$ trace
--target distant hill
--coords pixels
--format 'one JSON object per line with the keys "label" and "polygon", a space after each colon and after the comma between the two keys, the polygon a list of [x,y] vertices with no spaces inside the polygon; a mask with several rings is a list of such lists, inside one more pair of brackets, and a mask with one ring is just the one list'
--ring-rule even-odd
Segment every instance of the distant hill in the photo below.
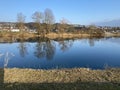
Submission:
{"label": "distant hill", "polygon": [[100,26],[107,26],[116,27],[120,27],[120,19],[116,20],[114,20],[102,22],[95,23],[95,25]]}

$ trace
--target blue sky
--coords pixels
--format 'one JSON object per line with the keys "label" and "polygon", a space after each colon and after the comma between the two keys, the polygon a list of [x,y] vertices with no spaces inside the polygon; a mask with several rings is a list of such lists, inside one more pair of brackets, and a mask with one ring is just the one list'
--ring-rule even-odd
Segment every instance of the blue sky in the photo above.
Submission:
{"label": "blue sky", "polygon": [[67,19],[72,23],[77,24],[91,24],[95,22],[107,21],[116,19],[120,19],[120,0],[0,0],[0,21],[16,21],[17,13],[22,12],[26,17],[26,22],[31,21],[32,21],[31,17],[32,15],[35,11],[39,11],[44,12],[44,11],[46,8],[50,8],[53,12],[57,23],[62,17],[63,17]]}

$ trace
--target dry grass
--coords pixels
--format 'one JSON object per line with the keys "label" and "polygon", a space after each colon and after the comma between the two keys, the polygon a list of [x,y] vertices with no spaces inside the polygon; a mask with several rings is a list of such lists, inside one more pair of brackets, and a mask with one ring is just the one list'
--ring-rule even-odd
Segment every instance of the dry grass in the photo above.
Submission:
{"label": "dry grass", "polygon": [[105,35],[107,37],[120,37],[120,33],[114,33],[106,32]]}
{"label": "dry grass", "polygon": [[91,36],[88,34],[76,34],[68,33],[58,34],[54,33],[50,33],[45,36],[51,39],[60,38],[85,38]]}
{"label": "dry grass", "polygon": [[[64,38],[62,39],[67,38],[88,38],[92,36],[89,34],[83,34],[77,33],[79,34],[75,33],[77,34],[71,33],[59,33],[61,34],[57,33],[48,33],[50,34],[46,34],[45,37],[52,39],[60,38]],[[4,33],[0,33],[0,36],[4,38],[9,37],[23,38],[24,37],[25,38],[38,37],[38,35],[34,33],[32,33],[24,32],[22,36],[21,34],[17,32],[16,33],[2,32]],[[114,36],[115,37],[119,37],[120,35],[120,33],[106,33],[101,36],[107,37]],[[94,37],[99,37],[95,35]],[[40,34],[39,36],[41,36]]]}
{"label": "dry grass", "polygon": [[120,90],[120,69],[114,69],[114,68],[103,70],[91,70],[88,68],[83,68],[65,69],[61,69],[47,70],[43,70],[37,69],[39,70],[29,69],[22,69],[15,68],[11,69],[0,69],[0,79],[4,79],[0,81],[3,81],[3,83],[0,82],[0,90]]}
{"label": "dry grass", "polygon": [[23,83],[71,83],[80,81],[81,82],[111,82],[120,83],[120,69],[116,69],[102,70],[91,70],[88,68],[81,68],[71,69],[51,70],[42,70],[26,69],[19,69],[16,68],[12,69],[5,69],[4,72],[4,82],[7,83],[16,83],[14,82]]}

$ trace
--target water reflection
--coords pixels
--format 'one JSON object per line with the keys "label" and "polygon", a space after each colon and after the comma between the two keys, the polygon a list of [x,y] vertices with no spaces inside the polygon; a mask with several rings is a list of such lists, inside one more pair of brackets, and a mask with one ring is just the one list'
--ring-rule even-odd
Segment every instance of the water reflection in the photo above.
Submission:
{"label": "water reflection", "polygon": [[3,56],[4,61],[3,59],[3,67],[6,68],[7,68],[9,62],[11,58],[11,57],[16,56],[12,53],[7,51],[6,53],[0,53],[0,60]]}
{"label": "water reflection", "polygon": [[28,54],[27,48],[27,44],[26,43],[22,41],[23,42],[20,42],[18,47],[21,57],[25,57],[26,54]]}
{"label": "water reflection", "polygon": [[93,47],[95,44],[94,40],[95,42],[95,39],[89,39],[89,41],[88,41],[90,46]]}
{"label": "water reflection", "polygon": [[38,38],[38,40],[36,44],[34,55],[38,58],[45,58],[45,57],[49,60],[53,59],[55,53],[55,49],[56,49],[54,41],[47,38]]}
{"label": "water reflection", "polygon": [[0,53],[0,58],[5,54],[1,53]]}
{"label": "water reflection", "polygon": [[4,56],[5,56],[4,61],[4,68],[7,68],[9,61],[12,56],[16,56],[12,53],[8,52],[6,52]]}
{"label": "water reflection", "polygon": [[59,40],[58,42],[61,50],[64,52],[68,50],[70,49],[68,48],[71,48],[73,44],[73,40],[67,40],[61,39],[63,40]]}
{"label": "water reflection", "polygon": [[[24,68],[22,67],[29,68],[44,68],[42,69],[57,67],[57,66],[61,66],[65,68],[84,67],[88,66],[91,68],[103,68],[104,64],[106,63],[111,66],[120,66],[120,55],[119,57],[120,49],[120,44],[116,44],[120,42],[120,38],[100,38],[102,39],[97,38],[71,39],[66,39],[60,38],[56,39],[42,38],[38,37],[40,38],[36,38],[22,39],[23,40],[15,39],[18,40],[14,43],[0,43],[0,47],[4,47],[0,49],[0,56],[2,60],[1,59],[0,67],[17,67]],[[8,58],[4,58],[2,57],[8,50],[8,52],[12,52],[16,55],[8,60]],[[4,62],[4,60],[6,64],[4,65],[1,64],[2,63]],[[7,53],[6,56],[9,56]],[[9,66],[8,64],[9,61]]]}
{"label": "water reflection", "polygon": [[89,38],[88,41],[90,47],[94,47],[96,43],[103,39],[104,38],[97,38],[93,37],[95,38]]}

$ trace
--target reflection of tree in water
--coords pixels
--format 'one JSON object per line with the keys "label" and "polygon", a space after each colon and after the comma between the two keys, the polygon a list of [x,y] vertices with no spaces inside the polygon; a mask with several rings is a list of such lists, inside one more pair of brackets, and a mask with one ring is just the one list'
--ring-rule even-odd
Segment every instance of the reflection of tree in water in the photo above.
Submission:
{"label": "reflection of tree in water", "polygon": [[55,53],[55,43],[54,45],[53,41],[49,41],[47,42],[46,43],[46,55],[47,59],[52,59]]}
{"label": "reflection of tree in water", "polygon": [[92,48],[95,44],[94,41],[94,39],[89,39],[89,44]]}
{"label": "reflection of tree in water", "polygon": [[101,40],[98,38],[90,38],[88,42],[91,47],[95,46],[95,42]]}
{"label": "reflection of tree in water", "polygon": [[37,58],[41,58],[45,56],[45,51],[44,53],[45,49],[45,43],[43,42],[38,42],[36,45],[36,51],[34,53]]}
{"label": "reflection of tree in water", "polygon": [[55,51],[55,45],[53,41],[48,39],[44,39],[43,41],[42,39],[40,40],[39,41],[36,45],[36,48],[34,53],[37,58],[44,58],[45,57],[50,60],[51,59],[54,57]]}
{"label": "reflection of tree in water", "polygon": [[26,54],[28,54],[27,49],[27,44],[23,41],[22,40],[19,44],[18,48],[19,48],[20,55],[23,57],[25,57]]}
{"label": "reflection of tree in water", "polygon": [[71,47],[72,47],[73,43],[73,41],[71,40],[63,40],[59,41],[60,48],[63,52],[66,51]]}

